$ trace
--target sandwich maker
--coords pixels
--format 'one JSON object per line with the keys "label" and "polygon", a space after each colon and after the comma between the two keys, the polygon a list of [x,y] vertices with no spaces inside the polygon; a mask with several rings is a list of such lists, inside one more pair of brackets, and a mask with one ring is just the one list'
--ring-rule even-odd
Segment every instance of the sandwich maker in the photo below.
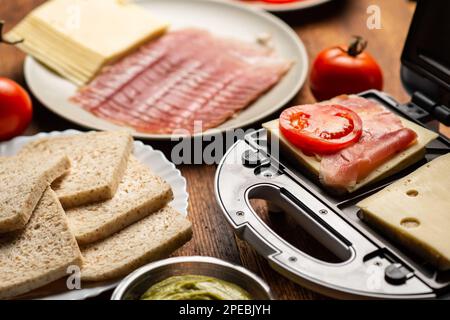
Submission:
{"label": "sandwich maker", "polygon": [[[324,190],[317,179],[282,154],[278,157],[270,150],[275,150],[269,140],[265,128],[247,135],[228,150],[218,167],[215,180],[216,198],[225,216],[238,235],[265,257],[273,268],[291,280],[320,293],[337,298],[450,299],[450,271],[439,271],[408,251],[372,229],[364,222],[355,204],[415,170],[429,161],[450,151],[450,141],[442,135],[427,145],[424,159],[394,175],[350,194],[339,195],[331,194]],[[436,128],[436,123],[441,122],[450,125],[449,99],[450,95],[450,23],[448,16],[450,9],[450,1],[419,1],[402,55],[402,79],[413,100],[405,104],[398,103],[385,93],[373,90],[361,93],[362,97],[375,100],[403,117],[430,129]],[[338,257],[340,262],[334,263],[312,256],[292,245],[271,229],[251,206],[250,199],[265,199],[269,204],[270,211],[282,211],[292,217],[304,230]],[[443,172],[443,179],[449,179],[449,172]]]}

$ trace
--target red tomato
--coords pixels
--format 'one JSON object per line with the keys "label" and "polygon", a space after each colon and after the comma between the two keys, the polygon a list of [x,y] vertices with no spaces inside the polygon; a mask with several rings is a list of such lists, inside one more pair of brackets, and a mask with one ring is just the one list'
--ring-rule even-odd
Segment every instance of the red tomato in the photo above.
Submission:
{"label": "red tomato", "polygon": [[26,91],[17,83],[9,79],[0,77],[0,141],[7,140],[21,134],[26,129],[30,122],[32,117],[32,103],[30,98]]}
{"label": "red tomato", "polygon": [[362,133],[362,121],[356,113],[349,109],[340,105],[334,104],[328,105],[302,105],[289,108],[281,113],[279,126],[280,130],[287,140],[307,153],[323,154],[334,153],[349,146],[358,141]]}
{"label": "red tomato", "polygon": [[356,36],[356,40],[347,48],[342,46],[330,48],[323,51],[317,56],[313,64],[310,77],[310,86],[313,94],[317,100],[327,100],[339,95],[357,93],[370,89],[376,89],[381,90],[383,86],[383,77],[381,69],[372,56],[366,52],[362,52],[368,44],[361,38]]}

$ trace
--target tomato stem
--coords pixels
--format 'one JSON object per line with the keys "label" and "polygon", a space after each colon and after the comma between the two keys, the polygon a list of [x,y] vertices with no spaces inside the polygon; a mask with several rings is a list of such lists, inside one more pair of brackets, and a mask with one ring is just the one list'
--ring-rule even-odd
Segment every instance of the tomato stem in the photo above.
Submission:
{"label": "tomato stem", "polygon": [[366,49],[368,43],[365,39],[360,36],[353,36],[353,39],[348,48],[347,52],[350,56],[355,57],[361,53]]}
{"label": "tomato stem", "polygon": [[3,38],[3,31],[4,23],[6,23],[2,20],[0,20],[0,43],[3,43],[11,45],[15,45],[24,41],[24,39],[22,39],[15,41],[9,41]]}

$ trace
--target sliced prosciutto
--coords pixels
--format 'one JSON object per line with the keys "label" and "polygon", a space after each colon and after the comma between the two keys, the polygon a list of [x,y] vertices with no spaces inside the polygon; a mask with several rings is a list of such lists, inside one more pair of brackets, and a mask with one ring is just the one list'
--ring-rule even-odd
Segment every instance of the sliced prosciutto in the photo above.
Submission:
{"label": "sliced prosciutto", "polygon": [[193,133],[198,127],[203,131],[218,126],[247,106],[276,84],[290,68],[291,62],[276,57],[270,49],[261,45],[217,37],[204,30],[186,29],[168,33],[157,40],[143,46],[134,53],[106,69],[87,86],[82,89],[71,99],[96,116],[121,125],[133,127],[138,131],[150,133]]}
{"label": "sliced prosciutto", "polygon": [[363,124],[363,132],[359,141],[352,145],[334,154],[324,155],[321,158],[320,177],[322,184],[335,188],[346,188],[351,187],[367,176],[378,167],[394,156],[398,153],[406,149],[417,140],[417,134],[412,130],[403,126],[400,118],[380,104],[374,101],[355,96],[344,96],[334,99],[333,101],[350,109],[359,115]]}

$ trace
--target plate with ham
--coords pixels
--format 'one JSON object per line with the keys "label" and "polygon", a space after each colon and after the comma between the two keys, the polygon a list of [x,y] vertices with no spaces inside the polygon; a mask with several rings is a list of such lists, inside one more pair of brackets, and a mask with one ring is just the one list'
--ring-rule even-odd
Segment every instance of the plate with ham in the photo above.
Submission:
{"label": "plate with ham", "polygon": [[247,126],[275,112],[291,100],[304,84],[308,67],[308,58],[301,40],[285,23],[268,13],[230,2],[203,0],[182,1],[146,0],[135,3],[152,12],[154,16],[169,23],[170,28],[160,37],[147,42],[125,56],[104,68],[89,82],[82,86],[77,86],[43,65],[35,58],[28,56],[25,62],[25,78],[32,92],[44,105],[57,114],[83,127],[100,130],[113,130],[119,128],[128,128],[135,137],[146,139],[170,139],[174,137],[206,135]]}

